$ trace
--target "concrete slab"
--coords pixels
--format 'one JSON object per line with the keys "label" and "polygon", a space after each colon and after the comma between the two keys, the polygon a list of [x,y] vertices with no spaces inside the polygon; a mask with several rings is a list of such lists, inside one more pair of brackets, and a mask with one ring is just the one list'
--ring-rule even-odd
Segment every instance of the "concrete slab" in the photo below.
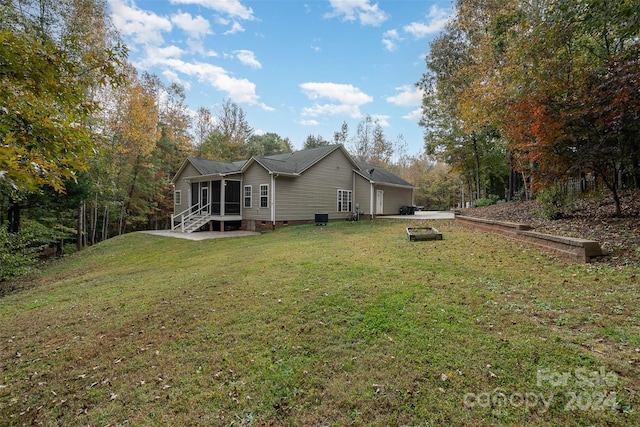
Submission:
{"label": "concrete slab", "polygon": [[259,232],[254,232],[241,230],[220,232],[212,231],[214,232],[204,231],[190,233],[174,232],[167,230],[150,230],[148,231],[142,231],[142,233],[150,234],[159,236],[179,238],[197,241],[209,239],[222,238],[226,238],[246,236],[259,235]]}
{"label": "concrete slab", "polygon": [[450,211],[417,211],[412,215],[401,215],[381,216],[375,217],[382,219],[393,219],[416,220],[441,220],[454,219],[455,217],[454,213]]}

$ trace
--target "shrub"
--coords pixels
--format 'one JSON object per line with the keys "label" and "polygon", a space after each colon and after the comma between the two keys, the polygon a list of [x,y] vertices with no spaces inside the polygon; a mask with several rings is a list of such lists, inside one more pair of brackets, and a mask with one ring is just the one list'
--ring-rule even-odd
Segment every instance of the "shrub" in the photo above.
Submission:
{"label": "shrub", "polygon": [[500,199],[500,197],[496,195],[490,195],[486,198],[477,199],[472,206],[477,207],[482,207],[492,205],[497,203]]}
{"label": "shrub", "polygon": [[31,271],[34,265],[36,265],[43,250],[52,244],[59,242],[65,237],[65,233],[45,226],[35,221],[24,221],[20,233],[11,233],[7,231],[5,227],[0,227],[0,282],[5,281],[17,276],[25,274]]}
{"label": "shrub", "polygon": [[574,205],[574,201],[572,196],[564,192],[560,185],[555,184],[540,191],[536,195],[537,202],[541,209],[542,215],[544,217],[552,220],[556,220],[564,217],[572,212]]}

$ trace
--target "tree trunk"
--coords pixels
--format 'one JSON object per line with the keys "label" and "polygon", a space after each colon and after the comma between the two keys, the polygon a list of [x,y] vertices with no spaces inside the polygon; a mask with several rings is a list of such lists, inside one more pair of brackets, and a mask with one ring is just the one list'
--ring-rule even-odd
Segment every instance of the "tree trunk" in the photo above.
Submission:
{"label": "tree trunk", "polygon": [[20,206],[18,202],[11,198],[9,201],[8,218],[8,231],[11,233],[18,233],[20,228]]}
{"label": "tree trunk", "polygon": [[91,246],[95,245],[96,241],[97,226],[98,220],[98,203],[97,192],[94,199],[94,200],[91,206],[91,211],[90,236],[91,234],[90,243]]}
{"label": "tree trunk", "polygon": [[130,209],[131,203],[136,187],[137,179],[139,172],[141,160],[141,156],[138,156],[134,164],[133,169],[133,175],[127,198],[123,204],[123,208],[121,213],[120,230],[120,234],[124,233],[128,213]]}
{"label": "tree trunk", "polygon": [[109,210],[108,205],[105,205],[103,214],[103,218],[102,231],[101,241],[105,241],[108,237],[108,218]]}
{"label": "tree trunk", "polygon": [[615,208],[615,217],[622,217],[621,202],[617,189],[617,182],[616,184],[618,174],[614,167],[613,173],[609,175],[611,179],[610,180],[606,173],[601,174],[602,180],[604,184],[610,191],[614,200]]}
{"label": "tree trunk", "polygon": [[480,181],[480,161],[478,149],[477,144],[477,140],[475,132],[472,132],[471,137],[472,135],[472,142],[473,152],[475,163],[475,170],[476,192],[476,200],[481,198]]}
{"label": "tree trunk", "polygon": [[76,243],[76,248],[79,252],[83,247],[83,240],[82,236],[84,216],[83,212],[84,208],[84,204],[82,202],[78,208],[77,217]]}

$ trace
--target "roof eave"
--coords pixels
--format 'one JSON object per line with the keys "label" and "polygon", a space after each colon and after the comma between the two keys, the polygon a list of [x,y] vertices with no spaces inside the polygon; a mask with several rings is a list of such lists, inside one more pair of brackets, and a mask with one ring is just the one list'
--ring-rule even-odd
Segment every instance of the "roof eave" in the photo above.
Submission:
{"label": "roof eave", "polygon": [[269,174],[272,175],[280,176],[295,177],[299,177],[300,175],[300,173],[281,172],[275,171],[270,171]]}

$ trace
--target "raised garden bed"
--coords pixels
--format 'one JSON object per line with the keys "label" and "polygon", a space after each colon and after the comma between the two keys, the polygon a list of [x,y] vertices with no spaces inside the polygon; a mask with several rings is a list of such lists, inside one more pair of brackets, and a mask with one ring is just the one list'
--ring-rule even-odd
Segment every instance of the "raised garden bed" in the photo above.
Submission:
{"label": "raised garden bed", "polygon": [[436,229],[432,227],[409,227],[406,229],[410,241],[440,240],[442,240],[442,233]]}

